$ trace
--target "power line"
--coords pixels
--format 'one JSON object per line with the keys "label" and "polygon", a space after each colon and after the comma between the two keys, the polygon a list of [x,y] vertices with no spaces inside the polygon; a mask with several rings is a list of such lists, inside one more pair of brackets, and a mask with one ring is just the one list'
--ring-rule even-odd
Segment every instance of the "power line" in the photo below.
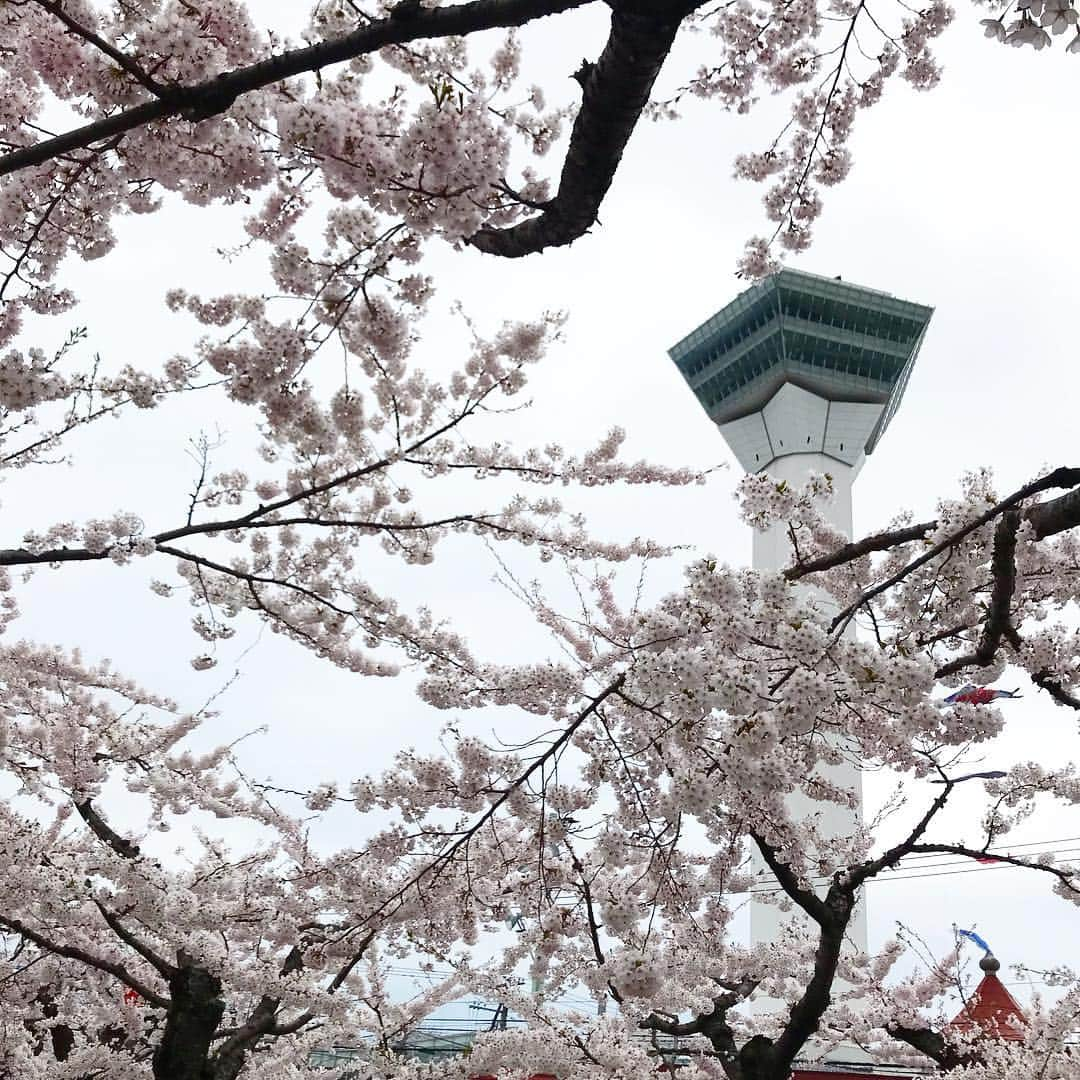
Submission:
{"label": "power line", "polygon": [[[1023,842],[1018,842],[1008,845],[1008,851],[1032,847],[1047,848],[1058,845],[1065,844],[1080,843],[1080,836],[1074,837],[1046,840],[1038,840]],[[909,861],[919,861],[939,858],[948,853],[915,853],[908,857]],[[1002,852],[1007,853],[1004,845],[995,845],[987,850],[991,852]]]}

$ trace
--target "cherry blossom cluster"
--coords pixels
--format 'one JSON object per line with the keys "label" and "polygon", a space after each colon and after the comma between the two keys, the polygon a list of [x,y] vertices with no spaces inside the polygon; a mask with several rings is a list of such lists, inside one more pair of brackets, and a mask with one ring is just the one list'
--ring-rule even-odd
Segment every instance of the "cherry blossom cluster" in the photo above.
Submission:
{"label": "cherry blossom cluster", "polygon": [[65,435],[76,427],[115,413],[129,405],[141,409],[153,408],[167,395],[194,387],[193,379],[197,366],[176,358],[159,377],[126,365],[114,373],[103,372],[96,357],[89,365],[80,354],[86,334],[85,327],[71,331],[63,344],[50,355],[40,348],[11,349],[0,355],[0,468],[20,468],[54,459]]}
{"label": "cherry blossom cluster", "polygon": [[1039,51],[1052,44],[1051,35],[1057,36],[1071,32],[1072,36],[1065,48],[1066,53],[1080,54],[1080,30],[1077,10],[1069,0],[1049,0],[1048,4],[1040,0],[1021,0],[1015,7],[1015,17],[1006,24],[1010,9],[995,17],[980,20],[987,38],[1016,47],[1029,46]]}
{"label": "cherry blossom cluster", "polygon": [[774,243],[793,253],[805,250],[811,242],[813,225],[821,211],[820,189],[840,183],[851,169],[850,137],[858,112],[877,103],[888,80],[897,74],[917,90],[935,87],[941,74],[930,47],[953,20],[953,9],[941,0],[889,14],[864,2],[836,2],[823,12],[818,4],[786,0],[757,4],[747,1],[723,8],[710,27],[723,44],[722,62],[703,70],[682,92],[708,98],[719,97],[725,106],[746,113],[754,104],[760,86],[792,96],[792,120],[766,150],[736,156],[735,176],[770,185],[763,199],[768,219],[776,225],[770,237],[753,237],[747,244],[738,268],[743,277],[760,278],[775,270]]}

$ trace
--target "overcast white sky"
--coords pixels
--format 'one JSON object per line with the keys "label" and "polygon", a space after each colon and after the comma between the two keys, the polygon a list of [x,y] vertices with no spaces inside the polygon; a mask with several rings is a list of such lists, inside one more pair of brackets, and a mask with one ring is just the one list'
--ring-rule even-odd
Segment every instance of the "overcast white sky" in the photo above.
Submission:
{"label": "overcast white sky", "polygon": [[[829,196],[813,249],[792,265],[898,294],[937,308],[903,406],[855,486],[856,532],[873,531],[903,507],[925,516],[968,468],[991,465],[1004,492],[1046,465],[1078,465],[1075,258],[1080,236],[1073,191],[1077,165],[1075,106],[1080,56],[1004,49],[981,38],[978,9],[964,5],[940,49],[947,71],[940,89],[920,96],[897,84],[856,126],[852,176]],[[695,102],[680,123],[645,124],[636,133],[594,233],[569,248],[509,264],[470,252],[437,251],[440,311],[456,298],[484,325],[557,307],[570,313],[565,339],[531,378],[533,408],[512,418],[514,439],[585,448],[614,424],[627,428],[629,454],[672,465],[729,465],[705,488],[592,492],[583,500],[596,535],[645,535],[744,564],[751,544],[730,496],[739,468],[665,354],[667,348],[742,289],[732,273],[744,240],[764,227],[759,188],[730,179],[734,154],[766,145],[775,131],[776,109],[740,119]],[[402,741],[428,746],[445,720],[412,697],[408,679],[378,682],[340,673],[248,621],[212,673],[195,674],[186,661],[198,651],[183,600],[161,601],[145,588],[149,576],[170,578],[170,567],[86,566],[39,574],[25,592],[19,635],[82,647],[89,657],[109,656],[124,672],[193,706],[217,689],[235,667],[242,675],[223,697],[215,734],[225,738],[267,723],[271,733],[247,744],[252,771],[297,783],[333,776],[343,780],[380,768]],[[71,265],[66,279],[86,301],[76,317],[108,362],[152,367],[190,345],[190,327],[164,310],[162,295],[173,284],[221,292],[235,287],[244,267],[223,265],[214,252],[239,240],[239,218],[227,212],[180,208],[121,223],[119,251],[94,265]],[[123,510],[138,512],[152,531],[178,522],[191,481],[184,440],[217,420],[195,408],[170,407],[100,428],[78,442],[75,468],[12,478],[0,492],[3,547],[16,543],[24,528]],[[870,943],[881,942],[901,919],[943,953],[951,942],[950,924],[977,925],[1005,963],[1080,965],[1076,912],[1031,875],[987,870],[876,886],[870,896]],[[454,615],[482,652],[505,659],[548,647],[492,579],[497,565],[479,545],[460,543],[425,570],[386,569],[407,593]],[[987,760],[995,768],[1029,756],[1057,762],[1075,756],[1076,720],[1028,689],[1024,700],[1006,706],[1016,723]],[[602,18],[590,11],[529,34],[554,99],[575,89],[568,74],[601,43]],[[1076,813],[1054,812],[1030,821],[1015,839],[1049,841],[1080,835]],[[434,366],[450,362],[456,338],[446,319],[436,316],[424,351]],[[679,50],[664,78],[673,87],[693,71],[706,39]],[[219,423],[234,434],[221,463],[245,444],[240,416],[223,413]],[[683,554],[655,574],[657,591],[677,586]],[[871,798],[880,798],[887,785],[871,780]]]}

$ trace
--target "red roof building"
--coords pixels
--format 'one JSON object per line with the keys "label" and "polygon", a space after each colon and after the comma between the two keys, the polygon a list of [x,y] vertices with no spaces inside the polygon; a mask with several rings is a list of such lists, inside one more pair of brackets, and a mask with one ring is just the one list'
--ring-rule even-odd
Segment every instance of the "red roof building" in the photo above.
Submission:
{"label": "red roof building", "polygon": [[1001,963],[989,952],[980,962],[984,977],[964,1007],[948,1026],[951,1030],[966,1034],[977,1030],[993,1038],[1015,1041],[1023,1040],[1026,1020],[1019,1005],[999,979],[997,975]]}

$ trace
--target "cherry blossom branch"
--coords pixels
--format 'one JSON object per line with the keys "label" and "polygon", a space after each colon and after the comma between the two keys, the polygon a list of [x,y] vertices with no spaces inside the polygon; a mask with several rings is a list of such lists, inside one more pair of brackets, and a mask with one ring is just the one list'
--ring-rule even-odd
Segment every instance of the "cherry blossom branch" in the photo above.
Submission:
{"label": "cherry blossom branch", "polygon": [[769,244],[778,237],[786,222],[790,235],[796,236],[803,227],[795,222],[795,205],[805,198],[806,184],[817,157],[820,153],[819,147],[825,139],[825,129],[829,124],[850,44],[854,36],[858,19],[865,7],[864,0],[860,1],[851,16],[844,38],[838,47],[839,55],[832,77],[832,82],[825,97],[818,125],[806,154],[804,167],[801,175],[792,186],[786,204],[780,211],[777,218],[777,225]]}
{"label": "cherry blossom branch", "polygon": [[176,967],[165,960],[124,926],[119,916],[107,908],[95,898],[93,902],[110,928],[122,942],[145,959],[149,963],[166,979],[170,978],[176,971]]}
{"label": "cherry blossom branch", "polygon": [[[333,993],[341,987],[355,967],[361,960],[374,939],[376,931],[372,930],[363,937],[359,945],[347,961],[337,972],[328,987],[329,992]],[[305,1024],[310,1017],[304,1014],[308,1019],[299,1018],[293,1023],[302,1026],[298,1023],[301,1019]]]}
{"label": "cherry blossom branch", "polygon": [[920,840],[936,815],[943,809],[958,781],[950,779],[942,772],[944,779],[944,787],[941,793],[934,799],[925,813],[905,839],[886,851],[882,855],[863,864],[848,873],[846,885],[853,889],[860,887],[864,882],[880,873],[897,865],[916,848],[912,847]]}
{"label": "cherry blossom branch", "polygon": [[1025,513],[1025,519],[1031,523],[1036,539],[1040,540],[1067,530],[1080,524],[1080,488],[1053,500],[1040,503],[1028,508]]}
{"label": "cherry blossom branch", "polygon": [[927,1028],[916,1028],[896,1023],[890,1023],[885,1026],[885,1031],[894,1038],[905,1043],[935,1061],[946,1071],[976,1063],[978,1059],[976,1054],[972,1051],[961,1052],[947,1042],[942,1035]]}
{"label": "cherry blossom branch", "polygon": [[[1080,698],[1066,691],[1057,678],[1049,670],[1045,668],[1035,672],[1029,672],[1029,676],[1034,684],[1045,691],[1056,701],[1060,704],[1080,711]],[[1018,654],[1024,645],[1021,636],[1011,624],[1007,624],[1004,629],[1004,636]]]}
{"label": "cherry blossom branch", "polygon": [[[232,1080],[240,1074],[248,1052],[263,1035],[271,1034],[278,1035],[295,1033],[314,1017],[313,1013],[307,1012],[298,1017],[292,1024],[279,1028],[275,1022],[281,999],[264,993],[249,1015],[247,1021],[239,1028],[230,1034],[214,1054],[213,1060],[216,1076],[223,1080]],[[281,973],[283,977],[300,970],[304,966],[300,947],[294,946],[287,955],[282,965]]]}
{"label": "cherry blossom branch", "polygon": [[790,868],[778,858],[776,850],[751,831],[751,835],[784,892],[811,916],[820,928],[812,975],[801,996],[791,1008],[788,1020],[774,1044],[757,1052],[767,1056],[776,1076],[789,1068],[806,1043],[816,1031],[829,1004],[846,931],[855,907],[857,890],[870,878],[897,864],[908,854],[918,849],[918,842],[935,816],[942,810],[957,782],[945,777],[945,786],[905,839],[878,857],[848,871],[836,873],[823,901],[811,889],[803,888]]}
{"label": "cherry blossom branch", "polygon": [[760,852],[763,859],[786,894],[820,926],[827,924],[831,917],[825,902],[820,899],[812,889],[803,887],[789,865],[780,859],[778,850],[768,843],[761,834],[751,829],[749,834]]}
{"label": "cherry blossom branch", "polygon": [[[402,522],[301,515],[289,518],[260,520],[253,515],[272,512],[267,507],[232,520],[203,522],[153,534],[148,538],[158,551],[187,558],[187,554],[168,546],[176,539],[211,535],[234,530],[278,528],[296,525],[307,525],[325,528],[342,527],[370,533],[389,532],[420,532],[456,525],[469,524],[504,535],[514,535],[514,530],[491,520],[491,514],[462,514],[419,522]],[[109,551],[93,551],[83,548],[61,548],[38,552],[21,549],[0,549],[0,566],[52,564],[79,561],[100,561],[110,558]]]}
{"label": "cherry blossom branch", "polygon": [[168,92],[168,88],[154,80],[136,61],[91,30],[77,21],[55,0],[34,0],[37,4],[64,24],[71,32],[99,50],[115,62],[119,67],[156,96],[162,97]]}
{"label": "cherry blossom branch", "polygon": [[675,1037],[701,1034],[708,1038],[731,1076],[728,1065],[734,1063],[737,1056],[733,1030],[727,1022],[727,1012],[748,998],[758,984],[757,980],[746,977],[739,982],[724,984],[726,992],[713,998],[713,1011],[696,1016],[688,1021],[679,1021],[674,1017],[666,1017],[654,1012],[639,1022],[640,1028]]}
{"label": "cherry blossom branch", "polygon": [[626,678],[624,673],[595,695],[589,697],[587,705],[570,720],[559,736],[518,775],[507,784],[484,812],[480,814],[468,828],[459,833],[454,841],[441,851],[425,866],[410,876],[406,882],[387,897],[358,923],[356,928],[368,925],[392,906],[405,898],[409,892],[426,879],[437,877],[461,850],[467,847],[484,826],[493,819],[500,809],[514,793],[528,783],[531,777],[562,750],[585,721],[597,712],[603,702],[620,690]]}
{"label": "cherry blossom branch", "polygon": [[[281,511],[352,484],[375,473],[386,470],[397,460],[410,460],[421,464],[424,460],[410,458],[453,429],[475,413],[489,393],[503,383],[501,378],[479,396],[469,401],[442,423],[428,431],[393,456],[385,455],[374,461],[316,483],[312,483],[291,494],[259,505],[248,513],[233,518],[185,525],[153,534],[148,539],[160,548],[176,540],[192,536],[254,528],[278,527],[289,523],[317,525],[353,525],[358,528],[379,531],[405,530],[418,531],[468,520],[496,532],[509,531],[491,521],[484,520],[488,514],[467,515],[418,524],[322,519],[310,515],[282,520],[271,520]],[[29,565],[101,560],[109,557],[109,549],[97,550],[64,547],[39,551],[23,548],[0,549],[0,566]],[[506,465],[498,471],[528,473],[532,471],[528,466]]]}
{"label": "cherry blossom branch", "polygon": [[195,123],[226,112],[239,97],[305,73],[319,71],[390,46],[426,39],[462,36],[488,29],[519,26],[536,19],[582,6],[593,0],[470,0],[466,3],[440,8],[400,5],[389,17],[373,21],[348,34],[304,48],[291,50],[190,86],[169,85],[164,96],[92,122],[61,135],[12,151],[0,157],[0,177],[51,161],[74,150],[89,149],[105,140],[175,116]]}
{"label": "cherry blossom branch", "polygon": [[871,600],[887,591],[902,581],[918,568],[925,565],[979,528],[1036,494],[1057,488],[1073,488],[1080,484],[1080,468],[1061,467],[1026,485],[930,547],[927,551],[886,579],[865,591],[834,617],[830,629],[834,632],[839,628],[846,625],[857,611]]}
{"label": "cherry blossom branch", "polygon": [[96,970],[112,976],[150,1002],[162,1009],[168,1009],[171,1003],[169,999],[159,994],[120,963],[102,958],[76,946],[66,945],[53,941],[13,916],[0,914],[0,927],[18,935],[54,955],[74,960]]}
{"label": "cherry blossom branch", "polygon": [[1032,682],[1045,691],[1058,703],[1074,709],[1080,711],[1080,698],[1070,693],[1063,688],[1058,680],[1054,678],[1049,671],[1042,670],[1031,675]]}
{"label": "cherry blossom branch", "polygon": [[[1021,868],[1036,870],[1052,875],[1061,882],[1062,887],[1073,893],[1080,895],[1080,885],[1076,884],[1077,872],[1048,864],[1040,863],[1009,855],[999,854],[995,851],[993,855],[994,862],[1011,865]],[[953,854],[976,860],[986,860],[987,852],[962,845],[935,843],[916,844],[907,849],[913,854]]]}
{"label": "cherry blossom branch", "polygon": [[[60,187],[45,205],[31,228],[27,239],[19,241],[20,253],[16,256],[10,256],[14,262],[0,283],[0,301],[4,300],[9,285],[16,280],[25,280],[20,273],[36,242],[55,211],[69,194],[90,167],[94,159],[90,156],[77,162],[69,172],[60,178]],[[114,138],[103,149],[112,149],[119,143]],[[2,175],[2,165],[7,156],[0,158],[0,175]]]}
{"label": "cherry blossom branch", "polygon": [[[865,555],[888,550],[903,544],[919,541],[938,527],[937,519],[870,535],[860,540],[848,543],[827,554],[797,563],[784,571],[785,580],[793,581],[846,564]],[[1022,515],[1023,520],[1031,524],[1036,539],[1041,540],[1076,527],[1080,524],[1080,488],[1060,497],[1025,508]],[[1067,486],[1080,483],[1079,478]],[[1066,474],[1078,471],[1065,469]],[[1005,504],[998,504],[997,510]]]}
{"label": "cherry blossom branch", "polygon": [[851,562],[865,555],[892,549],[900,545],[920,540],[937,527],[937,521],[933,520],[893,530],[884,531],[844,545],[829,553],[815,558],[797,562],[782,573],[787,581],[796,581],[811,574],[822,572]]}
{"label": "cherry blossom branch", "polygon": [[140,853],[139,846],[114,831],[101,816],[93,805],[90,799],[85,799],[74,802],[76,810],[94,834],[118,855],[126,859],[136,858]]}

